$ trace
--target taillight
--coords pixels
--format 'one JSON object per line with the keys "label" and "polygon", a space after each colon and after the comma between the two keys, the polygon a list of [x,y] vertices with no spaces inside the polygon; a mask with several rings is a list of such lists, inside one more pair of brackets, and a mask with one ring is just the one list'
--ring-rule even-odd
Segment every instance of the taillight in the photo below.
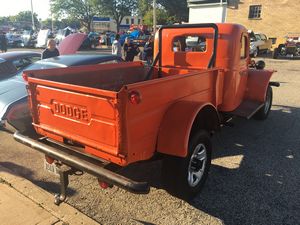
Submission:
{"label": "taillight", "polygon": [[24,73],[23,72],[22,76],[25,82],[28,82],[28,76]]}
{"label": "taillight", "polygon": [[133,104],[139,104],[141,101],[141,97],[139,93],[140,92],[134,91],[133,91],[129,93],[129,101]]}
{"label": "taillight", "polygon": [[103,180],[98,179],[99,186],[103,189],[111,188],[114,186],[112,184],[102,181]]}
{"label": "taillight", "polygon": [[54,159],[46,155],[45,154],[45,159],[47,163],[52,164],[54,161]]}

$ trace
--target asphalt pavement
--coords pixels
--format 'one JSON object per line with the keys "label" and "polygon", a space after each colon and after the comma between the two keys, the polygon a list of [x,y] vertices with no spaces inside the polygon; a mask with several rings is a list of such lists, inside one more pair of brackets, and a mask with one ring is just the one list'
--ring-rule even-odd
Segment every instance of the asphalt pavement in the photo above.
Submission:
{"label": "asphalt pavement", "polygon": [[[66,204],[102,224],[185,224],[266,225],[300,225],[300,135],[300,60],[280,60],[266,59],[267,68],[278,70],[271,79],[281,83],[281,87],[273,89],[273,107],[268,119],[264,121],[247,120],[235,118],[233,127],[224,127],[213,139],[213,160],[209,177],[202,192],[191,202],[186,202],[170,195],[162,189],[160,173],[160,162],[149,162],[128,167],[124,172],[135,178],[149,181],[152,190],[146,195],[134,195],[116,187],[104,190],[100,189],[96,178],[86,174],[71,177]],[[7,169],[16,176],[33,184],[45,193],[49,193],[49,198],[45,201],[56,207],[53,203],[53,194],[59,191],[58,177],[43,171],[43,155],[14,141],[10,133],[0,131],[0,171]],[[0,184],[1,194],[3,185],[7,185],[11,188],[11,182],[4,179],[1,171],[0,176],[5,184]],[[54,215],[57,221],[63,221],[60,216]],[[16,182],[13,188],[20,192]],[[41,203],[37,199],[36,204]]]}

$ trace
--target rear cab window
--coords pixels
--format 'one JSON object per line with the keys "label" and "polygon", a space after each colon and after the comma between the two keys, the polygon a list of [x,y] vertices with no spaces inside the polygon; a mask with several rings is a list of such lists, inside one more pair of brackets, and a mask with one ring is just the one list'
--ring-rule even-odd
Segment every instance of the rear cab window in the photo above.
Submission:
{"label": "rear cab window", "polygon": [[196,35],[192,35],[190,36],[176,36],[173,40],[173,52],[205,52],[207,46],[206,39],[204,36]]}

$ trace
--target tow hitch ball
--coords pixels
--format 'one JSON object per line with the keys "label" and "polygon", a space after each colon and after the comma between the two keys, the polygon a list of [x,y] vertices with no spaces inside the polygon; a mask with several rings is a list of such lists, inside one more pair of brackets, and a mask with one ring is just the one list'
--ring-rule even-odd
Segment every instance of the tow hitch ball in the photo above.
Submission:
{"label": "tow hitch ball", "polygon": [[65,201],[66,197],[66,192],[69,182],[69,175],[79,175],[75,169],[63,165],[59,168],[60,184],[60,193],[56,193],[54,197],[54,203],[57,205]]}
{"label": "tow hitch ball", "polygon": [[[54,203],[57,205],[65,201],[67,195],[66,194],[67,189],[69,182],[69,175],[82,175],[82,172],[69,167],[64,165],[60,166],[59,168],[60,184],[60,193],[56,193],[54,197]],[[104,189],[111,188],[113,187],[113,185],[102,180],[98,179],[99,186]]]}

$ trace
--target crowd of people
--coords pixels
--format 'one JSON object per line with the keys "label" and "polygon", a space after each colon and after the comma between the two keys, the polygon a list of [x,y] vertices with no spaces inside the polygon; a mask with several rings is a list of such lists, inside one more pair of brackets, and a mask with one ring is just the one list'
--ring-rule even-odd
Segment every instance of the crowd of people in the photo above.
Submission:
{"label": "crowd of people", "polygon": [[[124,58],[126,62],[134,61],[135,56],[139,56],[139,58],[147,63],[147,65],[151,65],[153,60],[153,55],[154,45],[153,38],[154,37],[150,36],[145,45],[143,51],[140,51],[139,47],[131,42],[130,38],[127,37],[123,46]],[[112,44],[112,54],[115,55],[122,57],[122,47],[119,40],[120,40],[120,36],[121,35],[117,34]]]}
{"label": "crowd of people", "polygon": [[[120,35],[116,33],[115,39],[112,44],[112,53],[113,55],[117,55],[124,58],[126,62],[134,61],[135,56],[139,56],[139,59],[145,61],[147,65],[151,65],[153,60],[153,51],[154,45],[152,36],[151,35],[145,44],[142,52],[139,47],[131,42],[130,38],[127,37],[123,46],[123,50],[120,41]],[[47,47],[42,53],[42,57],[40,58],[44,59],[52,57],[59,56],[59,52],[57,48],[56,47],[56,43],[54,39],[49,39],[47,43]],[[2,52],[6,52],[7,50],[7,39],[4,32],[3,31],[0,35],[0,47]],[[124,55],[123,57],[122,53],[123,51]]]}

